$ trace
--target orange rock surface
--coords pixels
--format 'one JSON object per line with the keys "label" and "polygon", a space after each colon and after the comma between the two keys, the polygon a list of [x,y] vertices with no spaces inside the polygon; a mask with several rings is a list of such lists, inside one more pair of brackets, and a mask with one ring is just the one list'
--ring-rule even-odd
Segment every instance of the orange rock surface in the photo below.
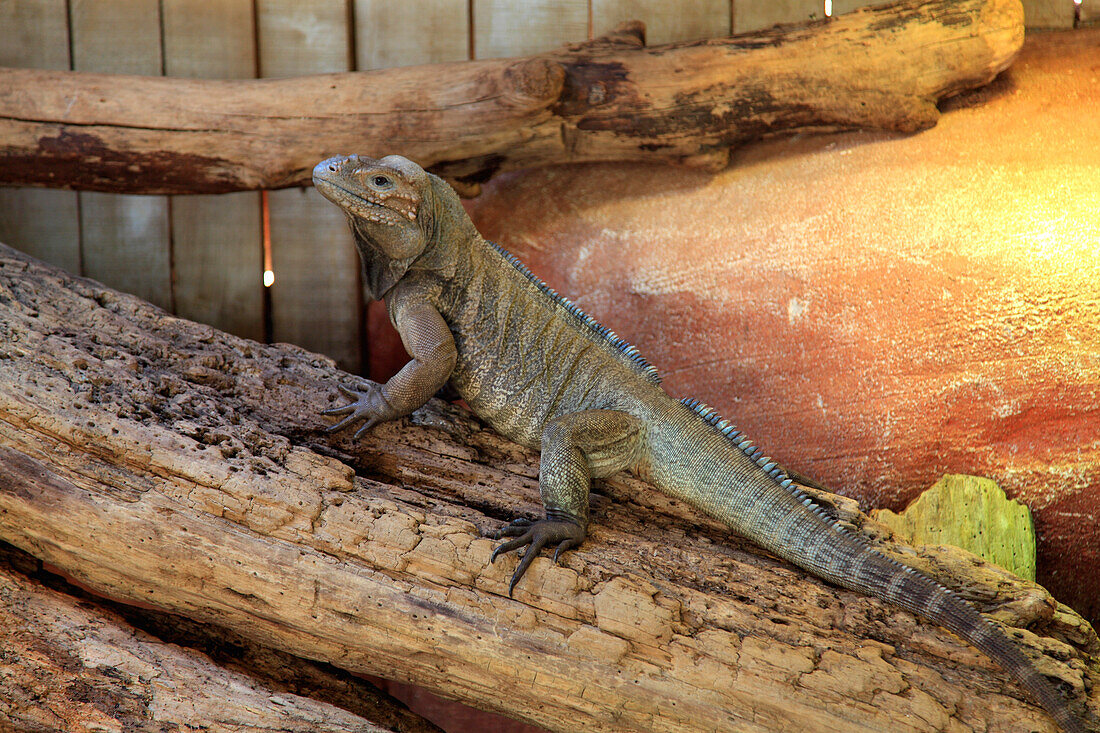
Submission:
{"label": "orange rock surface", "polygon": [[657,166],[595,165],[553,167],[502,176],[468,207],[481,232],[514,252],[550,284],[638,347],[659,368],[672,395],[700,397],[739,425],[775,458],[864,503],[899,510],[945,472],[990,476],[1034,511],[1039,535],[1039,581],[1096,622],[1100,611],[1100,29],[1031,35],[1013,67],[987,88],[945,104],[938,126],[913,136],[860,133],[775,139],[736,152],[731,167],[716,175]]}

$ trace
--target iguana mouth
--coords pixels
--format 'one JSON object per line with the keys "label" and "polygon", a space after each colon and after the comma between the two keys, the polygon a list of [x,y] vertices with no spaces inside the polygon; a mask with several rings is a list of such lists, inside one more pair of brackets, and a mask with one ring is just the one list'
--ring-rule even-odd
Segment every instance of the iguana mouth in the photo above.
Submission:
{"label": "iguana mouth", "polygon": [[[323,186],[335,191],[339,191],[337,198],[346,198],[346,201],[333,201],[343,207],[367,204],[375,213],[365,213],[359,214],[364,218],[377,223],[392,225],[399,223],[405,218],[384,204],[372,200],[350,190],[330,178],[315,176],[315,184],[323,184]],[[325,191],[319,186],[321,194],[325,196]]]}

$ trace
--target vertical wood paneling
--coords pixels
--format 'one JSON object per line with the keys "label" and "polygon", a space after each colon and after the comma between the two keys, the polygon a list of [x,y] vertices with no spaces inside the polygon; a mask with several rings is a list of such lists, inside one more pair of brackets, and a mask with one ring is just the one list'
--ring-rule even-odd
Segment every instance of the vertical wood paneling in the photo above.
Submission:
{"label": "vertical wood paneling", "polygon": [[1100,22],[1100,0],[1083,0],[1078,9],[1079,19],[1080,23],[1093,23]]}
{"label": "vertical wood paneling", "polygon": [[518,56],[548,51],[568,43],[587,40],[589,15],[588,0],[532,0],[522,3],[516,3],[509,0],[473,0],[474,54],[477,59]]}
{"label": "vertical wood paneling", "polygon": [[607,33],[620,23],[631,20],[641,20],[646,24],[646,45],[657,45],[675,42],[729,36],[731,29],[731,5],[729,0],[700,0],[688,3],[670,3],[665,0],[592,0],[593,35],[598,37]]}
{"label": "vertical wood paneling", "polygon": [[850,12],[862,7],[880,4],[874,0],[833,0],[832,7],[832,13],[833,17]]}
{"label": "vertical wood paneling", "polygon": [[403,2],[388,0],[354,0],[356,66],[357,70],[366,70],[411,65],[468,60],[470,56],[469,41],[469,0],[410,0]]}
{"label": "vertical wood paneling", "polygon": [[66,0],[8,0],[0,3],[0,66],[25,68],[70,69],[70,59]]}
{"label": "vertical wood paneling", "polygon": [[[123,291],[132,293],[168,310],[172,309],[167,197],[82,192],[80,196],[80,219],[84,274]],[[70,0],[70,27],[74,71],[151,75],[160,75],[162,66],[161,32],[159,0],[117,0],[107,3],[96,0]]]}
{"label": "vertical wood paneling", "polygon": [[162,0],[164,32],[165,64],[165,75],[200,78],[254,78],[256,71],[254,9],[252,0]]}
{"label": "vertical wood paneling", "polygon": [[[343,369],[357,374],[361,367],[360,323],[362,300],[359,293],[359,260],[342,210],[325,200],[311,188],[270,191],[269,196],[270,240],[275,278],[271,291],[272,338],[276,341],[290,342],[334,358]],[[257,0],[258,42],[261,77],[275,77],[349,71],[352,64],[349,0],[320,0],[304,5],[296,0]]]}
{"label": "vertical wood paneling", "polygon": [[[254,191],[234,194],[172,197],[170,202],[176,313],[184,317],[203,322],[244,337],[262,341],[264,332],[262,272],[263,268],[260,195]],[[172,76],[211,78],[252,78],[256,72],[255,32],[252,0],[224,0],[215,3],[204,0],[162,0],[165,74]]]}
{"label": "vertical wood paneling", "polygon": [[810,20],[824,18],[824,0],[735,0],[733,7],[734,20],[733,25],[734,33],[744,33],[769,27],[778,23],[804,22]]}
{"label": "vertical wood paneling", "polygon": [[84,267],[84,274],[117,289],[134,294],[169,311],[173,310],[170,266],[168,212],[166,197],[160,196],[146,196],[88,192],[80,192],[80,217]]}
{"label": "vertical wood paneling", "polygon": [[1072,0],[1023,0],[1025,26],[1029,28],[1042,28],[1046,29],[1065,28],[1073,28],[1076,8]]}
{"label": "vertical wood paneling", "polygon": [[353,62],[351,48],[351,15],[350,0],[315,0],[305,4],[297,0],[256,0],[258,35],[259,72],[262,77],[274,78],[349,71]]}
{"label": "vertical wood paneling", "polygon": [[[2,188],[0,192],[0,241],[77,274],[81,271],[79,220],[77,194],[61,190]],[[69,69],[70,61],[66,0],[10,0],[0,3],[0,66]]]}
{"label": "vertical wood paneling", "polygon": [[112,0],[106,3],[99,0],[70,0],[70,31],[74,70],[118,74],[161,75],[162,63],[159,0]]}

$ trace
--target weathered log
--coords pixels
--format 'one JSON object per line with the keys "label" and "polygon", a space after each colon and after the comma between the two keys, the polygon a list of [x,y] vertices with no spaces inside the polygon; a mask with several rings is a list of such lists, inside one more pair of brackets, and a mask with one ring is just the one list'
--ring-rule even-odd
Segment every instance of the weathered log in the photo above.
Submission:
{"label": "weathered log", "polygon": [[[303,733],[383,733],[401,730],[439,730],[426,723],[420,726],[382,727],[336,706],[257,682],[251,675],[219,666],[203,655],[160,640],[134,628],[114,613],[43,586],[0,561],[0,731],[121,731],[134,732],[190,729],[198,722],[208,731]],[[416,718],[405,710],[404,721]]]}
{"label": "weathered log", "polygon": [[783,130],[863,128],[912,132],[936,124],[938,99],[988,82],[1011,62],[1023,40],[1023,15],[1020,0],[910,0],[803,26],[784,26],[731,38],[644,48],[642,24],[628,24],[608,37],[536,56],[274,80],[217,81],[9,69],[0,72],[0,185],[29,185],[134,193],[201,193],[303,185],[316,162],[334,153],[403,154],[470,190],[501,170],[547,163],[606,160],[669,161],[708,167],[724,166],[731,146]]}
{"label": "weathered log", "polygon": [[[0,652],[6,674],[0,675],[0,730],[94,730],[160,730],[171,723],[183,729],[201,719],[207,730],[388,731],[392,733],[443,733],[439,728],[363,678],[266,647],[216,625],[198,623],[178,615],[128,605],[95,596],[43,568],[40,561],[0,541]],[[64,719],[65,728],[49,727],[44,721]],[[165,668],[155,680],[147,673],[156,666]],[[113,700],[106,708],[93,702]]]}
{"label": "weathered log", "polygon": [[[319,409],[339,398],[333,384],[344,376],[326,358],[286,346],[264,346],[168,315],[147,304],[0,247],[0,537],[104,593],[221,625],[275,648],[351,670],[414,683],[443,695],[559,730],[852,730],[1053,729],[1045,715],[990,661],[943,630],[877,601],[818,582],[626,476],[597,486],[591,539],[556,565],[538,558],[512,600],[506,593],[515,558],[487,564],[494,543],[481,535],[517,513],[538,516],[535,456],[492,433],[459,408],[434,401],[405,420],[379,427],[361,441],[325,435]],[[830,497],[841,517],[880,545],[964,594],[1012,629],[1022,646],[1081,706],[1100,707],[1095,633],[1042,589],[956,550],[914,549],[892,543],[846,499]]]}

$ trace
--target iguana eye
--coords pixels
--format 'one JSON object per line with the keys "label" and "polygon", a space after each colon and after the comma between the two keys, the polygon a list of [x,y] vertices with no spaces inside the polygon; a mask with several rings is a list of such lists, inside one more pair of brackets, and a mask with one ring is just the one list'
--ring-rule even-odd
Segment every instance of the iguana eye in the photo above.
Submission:
{"label": "iguana eye", "polygon": [[376,175],[371,178],[371,182],[374,187],[381,189],[389,188],[392,184],[392,181],[387,177],[383,175]]}

